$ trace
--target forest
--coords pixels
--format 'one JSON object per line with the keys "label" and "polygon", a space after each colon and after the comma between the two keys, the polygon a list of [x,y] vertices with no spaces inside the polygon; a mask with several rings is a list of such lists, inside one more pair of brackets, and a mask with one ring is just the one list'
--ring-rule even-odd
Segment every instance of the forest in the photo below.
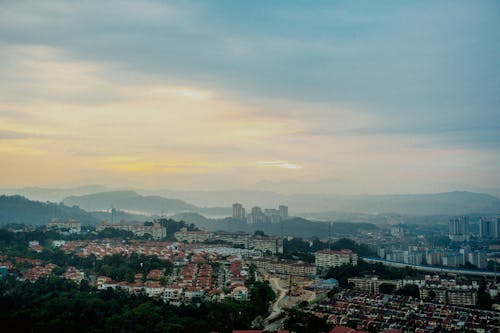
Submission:
{"label": "forest", "polygon": [[269,306],[275,295],[268,283],[255,281],[249,282],[251,300],[246,302],[228,300],[218,303],[206,302],[199,305],[189,305],[173,306],[156,299],[149,298],[144,295],[133,295],[117,290],[97,290],[83,281],[81,285],[56,277],[51,277],[33,282],[21,282],[9,277],[0,281],[0,319],[2,326],[14,328],[16,332],[174,332],[229,332],[233,329],[249,329],[255,318],[267,316]]}

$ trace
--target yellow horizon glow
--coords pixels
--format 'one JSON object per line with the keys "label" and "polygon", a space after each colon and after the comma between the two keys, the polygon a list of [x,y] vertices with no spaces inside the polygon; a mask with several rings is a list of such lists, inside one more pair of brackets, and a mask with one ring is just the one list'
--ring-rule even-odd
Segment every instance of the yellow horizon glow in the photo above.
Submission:
{"label": "yellow horizon glow", "polygon": [[[349,106],[336,105],[325,107],[329,112],[316,112],[320,115],[311,120],[307,114],[308,108],[322,107],[312,104],[298,104],[292,101],[266,101],[257,104],[227,98],[222,92],[193,84],[177,83],[137,74],[137,80],[131,82],[112,64],[73,60],[56,48],[44,47],[11,46],[6,53],[10,64],[0,84],[3,93],[0,102],[0,186],[14,186],[103,183],[107,185],[128,185],[156,187],[206,184],[238,187],[257,183],[262,180],[285,181],[300,179],[314,180],[329,177],[351,180],[365,187],[367,183],[382,189],[387,185],[380,176],[389,172],[394,179],[406,179],[408,169],[426,170],[422,174],[439,177],[443,174],[433,165],[461,165],[465,152],[456,149],[418,150],[418,158],[408,147],[415,143],[413,138],[403,137],[398,140],[383,135],[361,136],[342,134],[343,129],[368,127],[379,120]],[[332,134],[313,133],[316,128],[324,128],[324,123],[331,127]],[[456,171],[456,178],[462,177],[461,171]]]}

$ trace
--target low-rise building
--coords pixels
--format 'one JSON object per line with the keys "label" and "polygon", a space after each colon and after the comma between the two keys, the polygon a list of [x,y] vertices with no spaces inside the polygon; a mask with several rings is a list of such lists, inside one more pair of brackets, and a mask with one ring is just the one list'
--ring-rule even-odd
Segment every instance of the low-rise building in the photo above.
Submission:
{"label": "low-rise building", "polygon": [[249,239],[248,248],[264,252],[268,251],[274,254],[279,253],[283,253],[283,239],[281,238],[269,236],[254,236]]}
{"label": "low-rise building", "polygon": [[245,301],[249,299],[249,294],[248,289],[246,286],[242,285],[237,285],[232,289],[231,293],[231,297],[236,300],[241,301]]}
{"label": "low-rise building", "polygon": [[183,298],[183,289],[181,286],[177,285],[170,285],[165,287],[164,294],[164,301],[175,304],[181,302]]}
{"label": "low-rise building", "polygon": [[56,218],[47,224],[47,228],[50,229],[62,231],[65,231],[69,233],[80,233],[81,231],[81,224],[80,222],[73,219],[70,219],[66,221],[60,221],[60,220]]}
{"label": "low-rise building", "polygon": [[213,235],[213,233],[212,232],[204,231],[189,231],[184,227],[179,231],[174,234],[175,237],[178,241],[183,242],[193,243],[194,242],[203,242],[207,240],[212,239]]}
{"label": "low-rise building", "polygon": [[305,276],[309,276],[316,275],[316,267],[315,265],[296,260],[287,260],[267,259],[261,258],[263,259],[255,259],[251,262],[256,265],[257,268],[261,268],[270,272],[280,274],[285,274]]}
{"label": "low-rise building", "polygon": [[160,239],[166,237],[167,232],[165,227],[161,226],[160,223],[155,221],[153,225],[135,224],[130,224],[122,223],[116,224],[102,223],[97,226],[96,230],[99,232],[104,230],[108,228],[129,231],[133,233],[138,236],[144,236],[148,234],[152,236],[155,239]]}
{"label": "low-rise building", "polygon": [[357,254],[349,250],[342,250],[338,251],[334,250],[330,250],[323,250],[315,252],[315,264],[318,269],[323,269],[333,267],[337,267],[342,265],[347,264],[357,265],[358,258]]}
{"label": "low-rise building", "polygon": [[472,288],[467,287],[465,288],[460,287],[458,288],[453,288],[448,290],[447,293],[448,303],[452,305],[460,305],[473,306],[477,304],[477,290]]}
{"label": "low-rise building", "polygon": [[248,248],[249,238],[250,240],[250,235],[246,233],[242,232],[218,232],[214,234],[214,239],[224,241],[232,244],[239,245],[244,246],[242,247]]}
{"label": "low-rise building", "polygon": [[362,278],[349,278],[347,283],[352,283],[356,289],[372,294],[378,294],[380,291],[380,286],[384,284],[389,285],[393,285],[395,289],[399,289],[402,285],[402,281],[396,280],[388,280],[378,279],[378,277],[366,277]]}

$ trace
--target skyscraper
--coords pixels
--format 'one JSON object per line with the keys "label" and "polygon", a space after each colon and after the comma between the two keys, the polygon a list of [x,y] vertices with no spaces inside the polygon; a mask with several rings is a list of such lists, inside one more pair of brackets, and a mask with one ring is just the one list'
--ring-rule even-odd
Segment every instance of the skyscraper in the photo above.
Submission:
{"label": "skyscraper", "polygon": [[288,207],[284,205],[280,205],[279,208],[279,214],[281,219],[285,219],[288,218]]}
{"label": "skyscraper", "polygon": [[449,236],[450,240],[460,242],[469,241],[469,224],[468,217],[466,216],[462,216],[460,217],[454,218],[449,221]]}
{"label": "skyscraper", "polygon": [[245,208],[239,203],[234,203],[232,206],[233,210],[233,214],[232,217],[236,219],[241,219],[241,220],[245,219]]}
{"label": "skyscraper", "polygon": [[479,226],[480,228],[480,237],[483,238],[500,238],[500,218],[485,217],[481,217]]}
{"label": "skyscraper", "polygon": [[256,223],[260,223],[265,222],[266,218],[265,214],[262,211],[261,207],[256,206],[251,209],[251,213],[248,214],[247,219],[247,223],[252,224]]}

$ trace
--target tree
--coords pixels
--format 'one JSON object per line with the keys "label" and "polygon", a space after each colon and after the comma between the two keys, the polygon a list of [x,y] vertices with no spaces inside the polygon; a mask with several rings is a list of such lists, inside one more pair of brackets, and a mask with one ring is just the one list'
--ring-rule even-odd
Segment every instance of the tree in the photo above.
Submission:
{"label": "tree", "polygon": [[382,283],[379,287],[379,292],[383,294],[392,294],[394,291],[396,287],[394,284],[384,283]]}
{"label": "tree", "polygon": [[287,315],[284,325],[285,329],[295,332],[299,333],[318,332],[328,332],[332,329],[327,323],[325,318],[320,318],[308,313],[295,309],[289,309]]}
{"label": "tree", "polygon": [[434,290],[430,290],[428,294],[428,295],[427,299],[431,301],[433,301],[435,299],[436,295],[435,291]]}
{"label": "tree", "polygon": [[474,265],[470,262],[468,261],[462,266],[466,269],[477,269],[477,266]]}
{"label": "tree", "polygon": [[396,291],[396,294],[400,295],[407,296],[415,298],[419,298],[420,297],[419,288],[417,285],[412,284],[408,284],[404,286]]}

